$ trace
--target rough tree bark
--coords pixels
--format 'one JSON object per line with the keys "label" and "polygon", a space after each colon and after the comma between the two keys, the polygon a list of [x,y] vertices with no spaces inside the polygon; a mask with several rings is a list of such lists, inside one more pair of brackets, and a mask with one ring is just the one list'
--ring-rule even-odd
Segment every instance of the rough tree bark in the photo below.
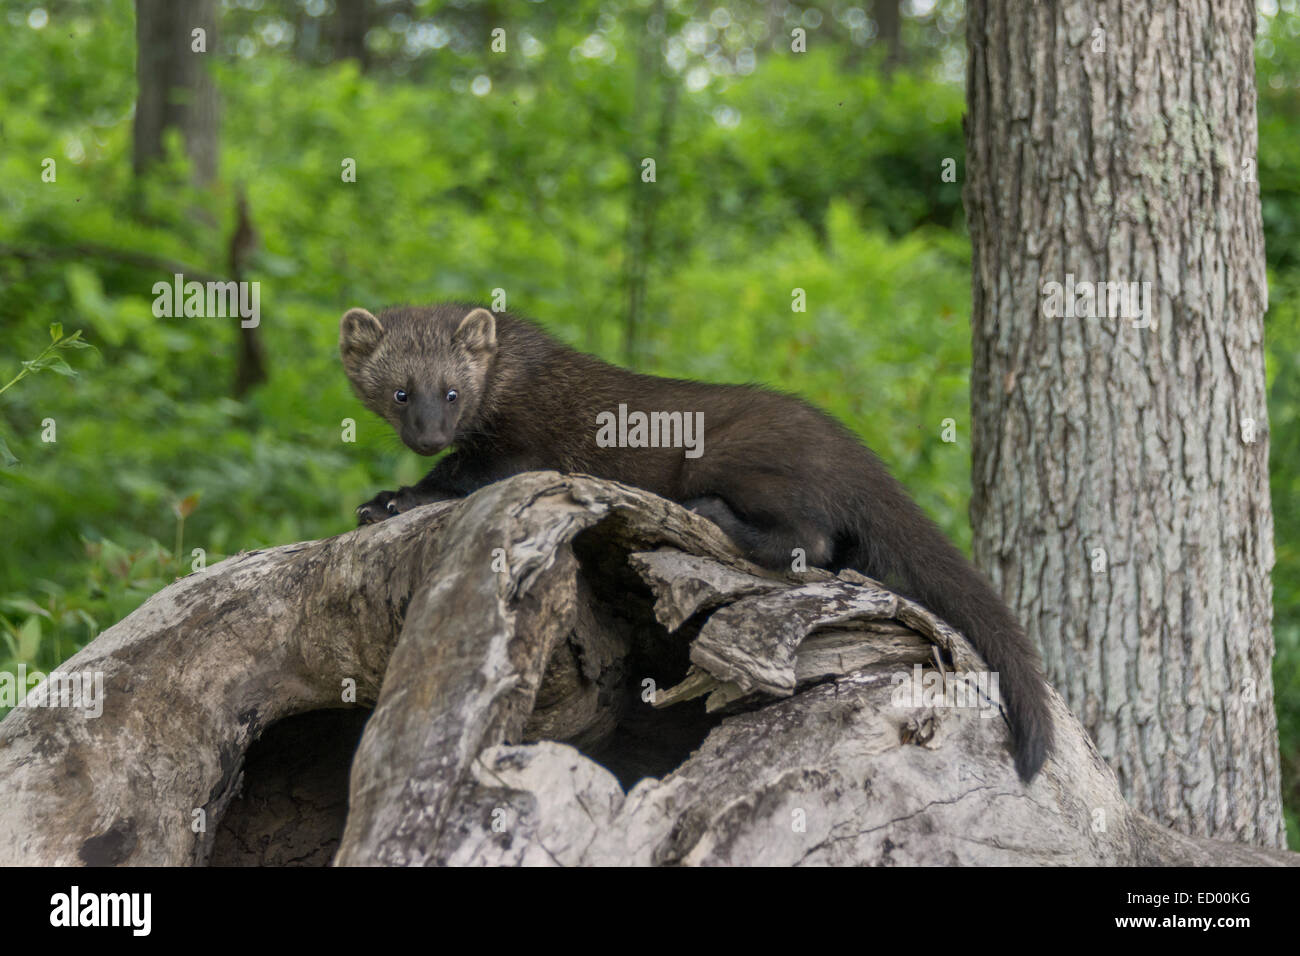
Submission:
{"label": "rough tree bark", "polygon": [[[1118,775],[1121,788],[1135,807],[1182,832],[1283,846],[1278,747],[1273,699],[1270,571],[1273,563],[1262,330],[1266,293],[1260,205],[1253,174],[1256,143],[1253,4],[1244,0],[1037,3],[1032,0],[972,0],[968,5],[967,207],[973,244],[972,509],[975,555],[1042,645],[1050,676]],[[1047,318],[1051,282],[1066,284],[1085,282],[1150,283],[1150,318]],[[1112,308],[1108,293],[1097,295],[1093,315]]]}
{"label": "rough tree bark", "polygon": [[[1191,838],[1157,826],[1124,805],[1111,772],[1057,697],[1058,751],[1029,789],[1015,777],[1000,712],[991,707],[895,706],[895,677],[918,667],[956,672],[985,668],[964,639],[923,609],[855,573],[772,576],[742,561],[712,523],[645,492],[586,477],[531,473],[331,539],[240,555],[174,583],[64,664],[63,671],[104,674],[103,712],[94,720],[69,707],[19,707],[0,724],[0,864],[419,864],[1296,863],[1296,854]],[[339,710],[354,684],[356,707]]]}
{"label": "rough tree bark", "polygon": [[[164,157],[163,137],[167,128],[180,129],[197,183],[208,183],[216,176],[218,110],[215,84],[208,69],[208,57],[216,54],[216,0],[195,0],[182,4],[171,0],[136,0],[137,68],[138,93],[133,132],[134,139],[133,172],[139,177],[149,165]],[[207,53],[193,52],[193,30],[204,29]]]}

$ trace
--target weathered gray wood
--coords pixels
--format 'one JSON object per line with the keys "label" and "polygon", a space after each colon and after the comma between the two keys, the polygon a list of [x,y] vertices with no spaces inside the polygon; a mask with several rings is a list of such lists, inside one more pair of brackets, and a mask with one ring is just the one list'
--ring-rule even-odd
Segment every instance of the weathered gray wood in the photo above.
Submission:
{"label": "weathered gray wood", "polygon": [[[519,483],[502,483],[468,499],[445,530],[446,543],[433,567],[429,584],[411,605],[378,703],[361,741],[352,777],[349,820],[337,858],[339,865],[424,865],[435,861],[433,852],[467,768],[487,746],[519,738],[552,651],[575,622],[575,560],[567,545],[576,532],[594,523],[599,513],[563,497],[564,484],[539,485],[522,501],[509,497]],[[495,550],[501,571],[493,570]]]}
{"label": "weathered gray wood", "polygon": [[701,610],[711,609],[740,597],[779,590],[782,584],[778,580],[729,567],[709,558],[684,553],[674,548],[630,555],[629,562],[656,593],[655,615],[668,631],[675,631],[688,619]]}
{"label": "weathered gray wood", "polygon": [[[1295,853],[1188,838],[1153,824],[1125,807],[1110,771],[1083,736],[1071,733],[1042,781],[1025,791],[1000,755],[988,752],[989,722],[969,712],[902,716],[888,706],[892,687],[884,674],[856,674],[725,721],[693,757],[667,778],[643,780],[625,795],[614,778],[574,749],[556,743],[489,748],[478,760],[445,834],[440,859],[456,864],[639,865],[1121,865],[1199,862],[1221,865],[1297,864]],[[1071,718],[1058,696],[1053,709],[1063,723]],[[912,723],[920,724],[912,744],[899,743]],[[491,828],[495,813],[502,831]]]}
{"label": "weathered gray wood", "polygon": [[[418,518],[386,522],[371,534],[354,534],[238,555],[170,585],[60,666],[60,671],[103,674],[103,713],[95,719],[69,708],[15,708],[0,725],[0,864],[174,864],[206,862],[218,818],[239,787],[242,758],[250,742],[278,719],[308,711],[344,706],[344,681],[355,681],[357,704],[374,703],[403,612],[428,566],[441,524],[454,505],[426,508]],[[196,809],[203,811],[204,832],[193,832]]]}
{"label": "weathered gray wood", "polygon": [[[0,725],[0,863],[284,863],[320,861],[338,839],[337,864],[669,864],[1026,863],[1295,862],[1300,857],[1179,837],[1142,819],[1124,804],[1112,773],[1057,697],[1058,751],[1029,789],[1014,775],[1000,710],[899,701],[895,685],[923,661],[961,670],[980,665],[961,635],[858,574],[773,577],[745,564],[710,523],[650,494],[588,477],[533,472],[490,487],[463,501],[431,505],[333,539],[241,555],[164,590],[77,655],[69,665],[101,668],[109,692],[102,718],[90,721],[68,711],[18,709]],[[359,705],[375,704],[351,768],[345,827],[336,832],[343,794],[323,791],[338,774],[335,758],[296,783],[283,766],[249,784],[255,801],[236,800],[249,743],[281,718],[339,706],[344,680],[356,680]],[[691,666],[722,711],[710,717],[685,694],[644,693],[646,669],[686,668],[692,646],[723,648],[729,622],[737,649],[703,653]],[[207,809],[207,833],[190,831],[192,809]],[[641,748],[661,738],[675,742],[643,761]],[[345,722],[336,746],[352,747],[356,725]]]}

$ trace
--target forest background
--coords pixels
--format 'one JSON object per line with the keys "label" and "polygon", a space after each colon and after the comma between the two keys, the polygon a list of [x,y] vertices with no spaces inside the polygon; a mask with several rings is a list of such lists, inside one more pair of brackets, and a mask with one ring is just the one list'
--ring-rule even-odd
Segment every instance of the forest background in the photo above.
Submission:
{"label": "forest background", "polygon": [[[962,211],[965,40],[960,0],[887,0],[809,4],[770,0],[577,0],[507,3],[429,0],[208,0],[216,21],[206,54],[218,101],[206,172],[174,129],[165,134],[163,159],[137,170],[133,145],[138,79],[135,10],[130,0],[2,1],[0,13],[0,481],[0,670],[51,669],[177,576],[242,550],[338,534],[354,526],[353,508],[379,490],[415,481],[427,468],[351,395],[337,358],[337,320],[346,308],[455,299],[491,303],[494,292],[571,344],[645,372],[726,382],[759,382],[797,393],[841,418],[878,451],[932,516],[969,553],[970,249]],[[1300,22],[1296,0],[1260,0],[1256,54],[1260,140],[1257,159],[1270,285],[1266,330],[1273,505],[1276,525],[1275,676],[1289,845],[1300,850],[1300,241]],[[250,334],[233,319],[155,317],[153,284],[171,276],[230,278],[232,267],[260,285],[261,324]],[[791,51],[793,30],[806,32],[807,52]],[[792,310],[792,289],[805,290],[807,311]],[[645,158],[655,159],[654,183],[642,180]],[[356,419],[355,442],[345,441],[345,419]]]}

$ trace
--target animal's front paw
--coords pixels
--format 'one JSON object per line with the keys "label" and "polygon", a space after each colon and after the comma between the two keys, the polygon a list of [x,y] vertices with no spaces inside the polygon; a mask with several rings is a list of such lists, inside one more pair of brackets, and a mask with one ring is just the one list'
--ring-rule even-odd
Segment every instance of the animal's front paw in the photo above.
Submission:
{"label": "animal's front paw", "polygon": [[357,508],[358,524],[363,525],[377,523],[422,505],[450,499],[452,495],[438,492],[418,489],[416,485],[393,491],[383,491]]}
{"label": "animal's front paw", "polygon": [[377,523],[397,514],[402,510],[400,500],[401,492],[383,491],[357,508],[358,526]]}

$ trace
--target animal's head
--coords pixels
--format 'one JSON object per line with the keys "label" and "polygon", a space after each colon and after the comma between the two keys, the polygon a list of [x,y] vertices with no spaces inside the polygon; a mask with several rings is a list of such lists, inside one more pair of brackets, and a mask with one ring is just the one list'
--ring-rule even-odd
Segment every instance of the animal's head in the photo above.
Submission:
{"label": "animal's head", "polygon": [[433,455],[454,443],[477,419],[496,352],[496,323],[492,313],[482,308],[440,306],[431,308],[384,310],[378,317],[361,308],[350,309],[342,318],[340,329],[340,354],[349,381],[366,406],[389,422],[409,448],[422,455]]}

